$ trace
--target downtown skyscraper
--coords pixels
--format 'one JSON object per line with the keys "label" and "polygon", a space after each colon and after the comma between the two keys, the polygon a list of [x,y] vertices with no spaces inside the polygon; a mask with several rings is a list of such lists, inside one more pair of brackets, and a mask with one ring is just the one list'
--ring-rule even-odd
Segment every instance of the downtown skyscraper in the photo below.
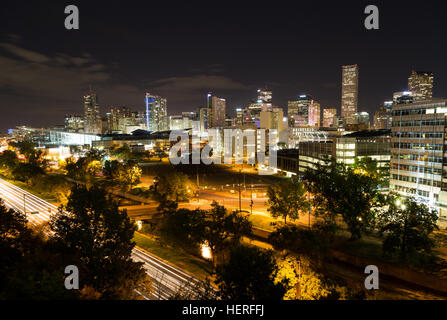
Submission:
{"label": "downtown skyscraper", "polygon": [[91,92],[83,97],[84,107],[84,133],[99,134],[102,132],[102,123],[99,110],[99,106],[97,97],[96,93]]}
{"label": "downtown skyscraper", "polygon": [[147,130],[152,132],[169,130],[168,118],[167,113],[167,99],[159,96],[150,94],[151,93],[146,93],[145,99],[146,111],[146,124]]}
{"label": "downtown skyscraper", "polygon": [[412,92],[412,95],[415,101],[431,99],[433,96],[433,85],[434,77],[433,72],[421,71],[416,71],[412,70],[411,74],[408,79],[408,90]]}
{"label": "downtown skyscraper", "polygon": [[305,126],[320,126],[320,105],[312,96],[308,94],[304,94],[299,96],[296,100],[288,101],[288,118],[290,127]]}
{"label": "downtown skyscraper", "polygon": [[336,109],[334,108],[327,108],[323,109],[323,127],[327,128],[330,127],[335,126]]}
{"label": "downtown skyscraper", "polygon": [[342,66],[342,86],[341,109],[341,115],[345,120],[347,124],[354,124],[354,116],[357,112],[358,106],[358,82],[359,72],[358,65],[356,64],[354,65],[350,65]]}
{"label": "downtown skyscraper", "polygon": [[207,96],[208,119],[208,128],[225,127],[226,111],[226,100],[218,97],[211,93],[208,93]]}

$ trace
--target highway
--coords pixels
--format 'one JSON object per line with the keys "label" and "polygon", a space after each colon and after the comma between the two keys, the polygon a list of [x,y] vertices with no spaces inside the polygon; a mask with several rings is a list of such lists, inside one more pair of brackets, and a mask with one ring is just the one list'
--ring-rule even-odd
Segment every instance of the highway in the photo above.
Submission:
{"label": "highway", "polygon": [[[143,266],[152,280],[153,288],[152,296],[148,297],[142,296],[146,299],[157,300],[164,300],[168,299],[175,293],[185,288],[190,288],[201,281],[192,277],[183,271],[167,263],[139,248],[135,247],[132,254],[132,258],[136,261],[144,262]],[[49,220],[51,215],[58,212],[58,208],[52,204],[0,178],[0,197],[5,203],[5,205],[19,212],[25,212],[29,222],[38,227],[44,226]]]}

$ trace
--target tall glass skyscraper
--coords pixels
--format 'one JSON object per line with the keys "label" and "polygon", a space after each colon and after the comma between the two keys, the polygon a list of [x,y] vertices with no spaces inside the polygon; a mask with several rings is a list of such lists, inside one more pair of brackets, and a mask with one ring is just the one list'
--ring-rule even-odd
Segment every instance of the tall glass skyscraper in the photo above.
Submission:
{"label": "tall glass skyscraper", "polygon": [[346,119],[346,124],[354,124],[354,114],[357,113],[358,103],[358,76],[359,70],[357,64],[353,65],[342,66],[342,87],[341,110],[341,116]]}
{"label": "tall glass skyscraper", "polygon": [[146,124],[147,130],[152,132],[159,131],[164,131],[169,130],[168,118],[167,113],[167,99],[148,93],[147,92],[145,97],[146,111]]}
{"label": "tall glass skyscraper", "polygon": [[91,92],[83,97],[84,105],[84,132],[87,133],[100,134],[102,130],[102,124],[99,110],[99,106],[96,93]]}
{"label": "tall glass skyscraper", "polygon": [[207,93],[207,107],[209,110],[208,120],[208,124],[209,128],[223,127],[225,126],[226,112],[226,100],[222,98],[217,97],[211,93]]}

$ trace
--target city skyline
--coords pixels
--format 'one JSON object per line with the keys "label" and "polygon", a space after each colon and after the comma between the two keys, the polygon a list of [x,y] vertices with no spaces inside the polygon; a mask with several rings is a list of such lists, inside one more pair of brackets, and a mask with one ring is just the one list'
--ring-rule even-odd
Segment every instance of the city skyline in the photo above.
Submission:
{"label": "city skyline", "polygon": [[75,0],[69,3],[43,1],[3,3],[0,18],[0,300],[115,301],[145,300],[145,305],[158,306],[153,301],[166,300],[169,318],[237,317],[270,315],[279,319],[278,309],[296,316],[305,300],[344,301],[447,300],[447,81],[445,0],[416,3],[398,0],[374,3],[364,0],[349,1],[273,2],[151,2]]}
{"label": "city skyline", "polygon": [[[135,110],[144,110],[144,92],[148,91],[167,98],[169,115],[194,110],[204,105],[204,93],[211,91],[226,99],[227,109],[233,117],[236,108],[243,106],[254,97],[256,89],[266,86],[273,91],[273,104],[286,109],[287,101],[301,94],[312,94],[323,107],[331,106],[340,111],[341,91],[341,65],[359,64],[361,71],[358,110],[369,112],[371,116],[383,102],[391,99],[393,92],[405,90],[411,70],[429,70],[435,73],[434,97],[444,97],[447,81],[441,27],[445,23],[439,11],[423,3],[420,11],[428,14],[419,16],[420,23],[411,24],[410,7],[394,4],[382,4],[380,15],[381,26],[379,30],[368,31],[363,28],[364,6],[361,1],[354,5],[338,6],[334,4],[304,4],[300,6],[310,14],[296,19],[287,12],[287,7],[271,8],[269,24],[259,24],[254,18],[260,9],[251,3],[234,6],[222,6],[213,17],[206,16],[207,6],[198,6],[193,10],[184,5],[169,8],[165,5],[154,5],[161,15],[141,24],[145,5],[123,7],[116,5],[101,6],[80,1],[81,19],[80,31],[67,31],[63,26],[63,3],[42,9],[35,3],[24,8],[13,4],[6,5],[1,17],[0,57],[3,70],[0,81],[2,100],[1,111],[8,112],[8,119],[0,119],[0,131],[5,132],[13,123],[39,126],[61,124],[64,114],[80,113],[81,98],[91,84],[101,100],[100,105],[105,108],[115,105],[126,105]],[[334,27],[302,28],[318,17]],[[410,43],[414,38],[419,38],[417,48],[408,51],[401,43]],[[24,20],[31,21],[36,28],[28,28],[23,25]],[[263,50],[259,50],[260,39],[266,40]],[[123,18],[118,23],[115,18],[118,14]],[[101,22],[94,20],[101,15]]]}

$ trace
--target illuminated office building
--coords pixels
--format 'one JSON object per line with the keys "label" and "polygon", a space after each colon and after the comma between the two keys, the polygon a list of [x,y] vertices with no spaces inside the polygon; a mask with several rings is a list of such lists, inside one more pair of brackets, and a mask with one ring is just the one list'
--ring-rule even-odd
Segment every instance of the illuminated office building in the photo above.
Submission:
{"label": "illuminated office building", "polygon": [[83,97],[84,103],[84,133],[95,134],[100,134],[102,130],[102,123],[99,110],[99,106],[96,94],[91,92]]}
{"label": "illuminated office building", "polygon": [[111,132],[119,131],[123,131],[123,119],[128,118],[126,117],[131,117],[131,110],[127,107],[123,106],[120,106],[116,107],[111,107],[109,112],[106,115],[108,127],[108,131]]}
{"label": "illuminated office building", "polygon": [[414,97],[415,101],[431,99],[433,95],[433,83],[434,77],[433,72],[416,71],[412,70],[411,74],[408,79],[408,90],[412,92]]}
{"label": "illuminated office building", "polygon": [[354,124],[360,125],[361,124],[365,125],[366,129],[368,129],[370,125],[370,120],[369,113],[367,112],[359,112],[354,114]]}
{"label": "illuminated office building", "polygon": [[288,111],[287,109],[288,114],[289,126],[294,127],[306,125],[308,124],[308,114],[309,106],[313,100],[312,96],[308,95],[300,95],[296,100],[288,101]]}
{"label": "illuminated office building", "polygon": [[323,110],[323,127],[327,128],[335,125],[334,121],[336,120],[334,119],[337,113],[335,108],[326,108],[324,109]]}
{"label": "illuminated office building", "polygon": [[146,105],[146,126],[148,131],[154,132],[161,131],[165,131],[169,129],[168,119],[167,112],[167,100],[159,96],[153,95],[149,93],[146,93],[145,101]]}
{"label": "illuminated office building", "polygon": [[71,114],[69,115],[65,115],[64,120],[64,131],[69,132],[83,132],[84,128],[84,119],[81,115]]}
{"label": "illuminated office building", "polygon": [[376,130],[381,129],[391,129],[392,125],[392,109],[393,101],[385,101],[381,107],[375,112],[374,119],[374,127]]}
{"label": "illuminated office building", "polygon": [[193,121],[199,121],[199,114],[196,112],[182,112],[183,128],[185,129],[189,129],[193,127]]}
{"label": "illuminated office building", "polygon": [[283,120],[284,118],[283,110],[280,108],[273,108],[272,111],[261,111],[260,124],[260,128],[263,129],[272,129],[277,130],[277,134],[278,134],[284,130]]}
{"label": "illuminated office building", "polygon": [[308,140],[299,142],[299,171],[302,176],[307,169],[315,169],[318,164],[324,165],[326,161],[332,159],[344,164],[349,165],[354,164],[355,158],[363,158],[368,157],[377,161],[379,167],[386,167],[390,161],[390,148],[391,130],[364,130],[340,136],[333,135],[321,140]]}
{"label": "illuminated office building", "polygon": [[354,119],[354,114],[357,113],[358,103],[358,82],[359,72],[358,65],[349,65],[345,66],[342,66],[342,87],[341,110],[341,116],[346,119],[346,124],[353,124],[355,120]]}
{"label": "illuminated office building", "polygon": [[316,127],[320,127],[321,123],[320,115],[321,113],[320,109],[320,105],[318,102],[314,101],[313,101],[309,107],[308,112],[308,125],[311,126]]}
{"label": "illuminated office building", "polygon": [[259,89],[257,90],[258,96],[257,101],[258,103],[267,104],[271,104],[272,102],[272,91],[266,88],[262,88],[264,89]]}
{"label": "illuminated office building", "polygon": [[447,164],[444,152],[447,141],[445,136],[446,124],[447,99],[434,99],[420,101],[409,104],[392,104],[392,128],[390,174],[390,190],[398,193],[403,196],[415,198],[419,202],[427,204],[430,208],[436,208],[439,212],[441,217],[445,219],[447,212],[447,179],[446,168]]}
{"label": "illuminated office building", "polygon": [[207,93],[207,108],[209,108],[208,124],[210,129],[211,128],[224,127],[226,118],[226,100],[222,98],[216,96],[211,93]]}
{"label": "illuminated office building", "polygon": [[207,129],[208,129],[208,122],[209,108],[199,108],[199,115],[200,127],[200,131],[203,132]]}
{"label": "illuminated office building", "polygon": [[170,130],[183,130],[184,128],[183,123],[183,116],[181,115],[173,115],[169,117],[170,126],[169,127]]}

